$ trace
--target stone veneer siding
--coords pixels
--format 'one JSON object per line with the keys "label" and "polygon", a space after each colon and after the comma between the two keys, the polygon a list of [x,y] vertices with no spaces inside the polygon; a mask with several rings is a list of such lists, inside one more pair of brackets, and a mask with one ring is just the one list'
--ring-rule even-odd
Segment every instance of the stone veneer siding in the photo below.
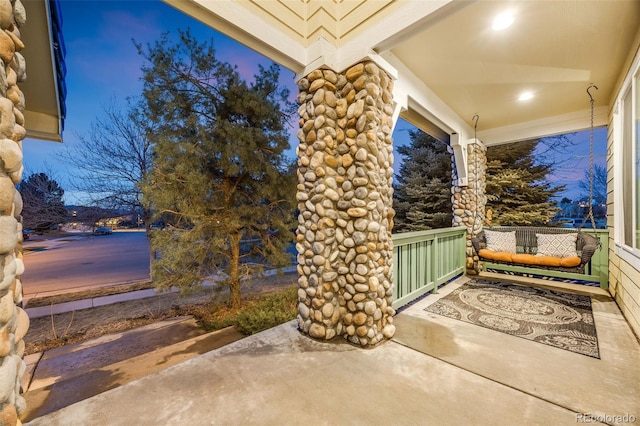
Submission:
{"label": "stone veneer siding", "polygon": [[[466,268],[468,274],[477,275],[481,269],[478,257],[471,244],[471,238],[479,233],[483,228],[483,222],[486,216],[485,212],[486,200],[486,170],[487,166],[486,147],[478,143],[471,143],[467,146],[468,160],[468,186],[463,187],[454,185],[452,189],[453,226],[463,226],[467,227],[466,254]],[[457,174],[454,162],[453,173],[453,180],[457,182]]]}
{"label": "stone veneer siding", "polygon": [[0,178],[0,425],[19,425],[18,416],[25,411],[25,402],[21,394],[21,380],[26,368],[23,358],[25,347],[23,339],[29,326],[29,318],[20,306],[22,301],[22,288],[20,277],[24,271],[22,248],[22,199],[15,186],[21,180],[22,170],[22,140],[26,135],[23,112],[25,107],[24,96],[16,83],[26,80],[26,70],[24,57],[19,53],[24,47],[21,41],[19,28],[26,22],[26,16],[23,4],[18,0],[0,0],[0,106]]}
{"label": "stone veneer siding", "polygon": [[369,348],[394,335],[392,299],[392,263],[393,259],[392,232],[394,212],[392,205],[392,112],[392,79],[372,61],[355,65],[342,74],[327,69],[314,71],[298,81],[298,95],[300,122],[298,154],[298,177],[297,196],[299,212],[297,239],[299,286],[299,329],[314,338],[328,340],[340,335],[354,344]]}

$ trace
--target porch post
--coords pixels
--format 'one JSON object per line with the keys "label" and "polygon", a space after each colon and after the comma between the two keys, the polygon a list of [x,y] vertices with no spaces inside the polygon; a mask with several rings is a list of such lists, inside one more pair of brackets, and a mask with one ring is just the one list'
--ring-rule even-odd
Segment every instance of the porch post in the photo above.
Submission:
{"label": "porch post", "polygon": [[25,100],[18,84],[26,79],[26,66],[24,58],[20,52],[25,46],[20,38],[20,28],[26,21],[24,7],[20,0],[0,2],[0,63],[2,67],[0,74],[0,365],[0,424],[12,425],[19,424],[19,417],[26,409],[25,399],[21,394],[21,379],[27,367],[23,359],[25,348],[24,337],[29,326],[29,319],[25,311],[21,308],[22,296],[22,286],[20,277],[24,271],[22,248],[22,199],[15,186],[21,179],[23,170],[22,151],[22,140],[26,134],[24,119]]}
{"label": "porch post", "polygon": [[313,338],[328,340],[338,335],[360,346],[371,347],[394,335],[392,299],[392,231],[394,212],[392,205],[392,146],[393,80],[371,60],[354,65],[342,74],[328,69],[317,69],[298,81],[300,114],[297,197],[300,214],[297,235],[299,286],[299,329]]}
{"label": "porch post", "polygon": [[466,250],[466,268],[468,274],[477,275],[481,270],[478,256],[474,251],[470,240],[481,231],[486,217],[486,169],[487,165],[486,154],[486,148],[477,138],[467,141],[468,169],[468,185],[464,186],[459,185],[454,160],[453,175],[452,201],[453,207],[453,226],[463,226],[467,227]]}

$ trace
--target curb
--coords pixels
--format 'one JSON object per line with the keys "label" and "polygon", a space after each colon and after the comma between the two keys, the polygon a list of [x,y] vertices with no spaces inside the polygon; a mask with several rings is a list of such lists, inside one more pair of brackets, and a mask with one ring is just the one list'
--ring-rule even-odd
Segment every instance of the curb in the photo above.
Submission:
{"label": "curb", "polygon": [[[152,297],[158,295],[155,289],[146,289],[106,296],[102,296],[93,298],[55,304],[48,306],[43,306],[24,309],[30,318],[39,318],[51,315],[64,313],[78,310],[98,307],[120,302]],[[177,290],[171,290],[171,292],[177,292]]]}

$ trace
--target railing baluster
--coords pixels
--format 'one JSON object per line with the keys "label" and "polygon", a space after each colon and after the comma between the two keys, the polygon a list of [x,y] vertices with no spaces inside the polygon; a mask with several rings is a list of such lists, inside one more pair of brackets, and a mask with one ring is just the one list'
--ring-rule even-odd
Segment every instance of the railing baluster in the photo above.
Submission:
{"label": "railing baluster", "polygon": [[393,234],[394,252],[393,256],[394,298],[393,306],[397,309],[429,291],[435,291],[439,285],[464,272],[465,254],[466,228],[457,227],[397,234]]}

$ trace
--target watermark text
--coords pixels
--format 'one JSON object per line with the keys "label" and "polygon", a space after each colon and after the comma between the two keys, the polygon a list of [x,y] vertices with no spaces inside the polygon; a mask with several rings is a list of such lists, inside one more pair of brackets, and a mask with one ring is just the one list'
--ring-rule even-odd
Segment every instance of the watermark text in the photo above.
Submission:
{"label": "watermark text", "polygon": [[576,416],[576,422],[581,423],[635,423],[637,420],[636,416],[629,414],[616,415],[600,414],[578,413]]}

